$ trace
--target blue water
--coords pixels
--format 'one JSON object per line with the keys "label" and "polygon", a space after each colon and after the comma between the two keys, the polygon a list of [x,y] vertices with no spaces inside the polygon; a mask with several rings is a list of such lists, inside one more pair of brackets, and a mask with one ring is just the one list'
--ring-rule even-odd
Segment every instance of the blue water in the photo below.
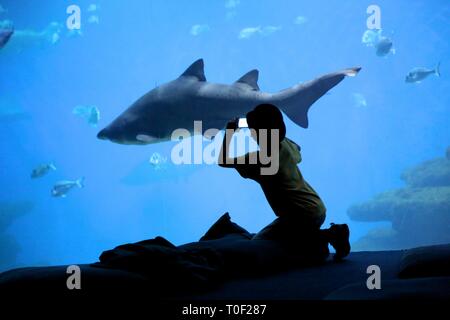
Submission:
{"label": "blue water", "polygon": [[[367,7],[375,1],[271,1],[267,0],[215,1],[118,0],[100,1],[33,1],[1,0],[0,20],[12,20],[16,30],[43,30],[53,21],[62,25],[57,42],[37,36],[24,37],[23,43],[13,38],[0,52],[0,101],[7,101],[27,114],[26,119],[1,121],[0,130],[0,201],[32,201],[35,209],[13,221],[7,230],[20,246],[15,259],[2,262],[1,267],[91,262],[96,260],[102,251],[123,243],[136,241],[160,235],[177,244],[197,240],[222,213],[229,211],[233,220],[254,233],[275,218],[258,184],[241,178],[237,172],[213,166],[201,166],[175,174],[158,172],[152,180],[137,186],[123,183],[122,179],[155,152],[170,157],[172,142],[143,146],[124,146],[96,139],[97,132],[149,89],[178,77],[195,59],[204,58],[207,81],[231,84],[250,69],[259,68],[261,91],[275,92],[325,73],[353,66],[363,66],[362,72],[355,78],[347,79],[318,101],[310,110],[310,129],[304,130],[287,119],[287,135],[302,146],[301,170],[307,180],[320,194],[328,209],[326,222],[350,223],[354,242],[375,225],[350,221],[346,213],[348,207],[386,190],[402,186],[399,176],[404,169],[425,160],[443,155],[450,139],[449,119],[450,111],[450,3],[444,0],[398,1],[377,0],[376,4],[381,8],[383,33],[393,40],[396,53],[383,57],[376,56],[373,49],[361,44],[361,37],[366,29]],[[419,84],[405,84],[404,78],[408,71],[417,66],[433,67],[442,61],[440,78],[431,76]],[[56,180],[77,179],[83,176],[86,188],[72,190],[65,199],[50,197],[50,191]],[[102,114],[97,130],[71,112],[76,105],[96,105]],[[68,36],[66,7],[72,4],[79,5],[82,15],[81,36]],[[39,164],[53,162],[58,169],[40,179],[30,180],[30,171]],[[238,37],[242,29],[259,26],[263,29],[242,40]],[[366,106],[356,106],[352,93],[362,94],[368,102]],[[86,10],[92,2],[100,7],[94,11]],[[87,21],[93,15],[98,17],[98,23]],[[304,17],[299,24],[293,23],[298,16]]]}

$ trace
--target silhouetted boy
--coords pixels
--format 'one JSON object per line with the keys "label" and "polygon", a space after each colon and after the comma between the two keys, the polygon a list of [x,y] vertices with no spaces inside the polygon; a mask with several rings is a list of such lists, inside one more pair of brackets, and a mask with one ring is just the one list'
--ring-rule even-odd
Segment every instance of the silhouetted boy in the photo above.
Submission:
{"label": "silhouetted boy", "polygon": [[[349,254],[350,250],[348,225],[333,225],[328,229],[320,230],[326,216],[326,209],[321,199],[315,191],[304,179],[297,165],[301,160],[300,147],[294,142],[286,137],[286,129],[281,112],[276,106],[268,104],[261,104],[247,114],[247,122],[253,138],[259,144],[259,151],[252,152],[236,158],[231,158],[228,154],[231,137],[230,130],[238,130],[238,119],[229,122],[226,127],[226,132],[219,157],[219,165],[228,168],[235,168],[242,177],[251,179],[259,183],[270,205],[277,217],[273,222],[264,228],[253,237],[254,240],[262,239],[286,241],[291,244],[295,244],[300,250],[310,252],[320,248],[320,243],[330,243],[336,250],[335,259],[341,259]],[[279,166],[273,170],[273,163]],[[272,159],[268,164],[267,159]],[[272,170],[268,170],[271,166]]]}

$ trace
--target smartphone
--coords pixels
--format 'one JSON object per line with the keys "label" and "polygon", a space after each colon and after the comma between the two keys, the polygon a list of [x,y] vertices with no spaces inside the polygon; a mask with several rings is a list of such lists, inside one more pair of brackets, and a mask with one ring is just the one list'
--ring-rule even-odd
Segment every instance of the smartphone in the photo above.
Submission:
{"label": "smartphone", "polygon": [[240,118],[238,122],[238,127],[241,128],[248,128],[247,119],[245,118]]}

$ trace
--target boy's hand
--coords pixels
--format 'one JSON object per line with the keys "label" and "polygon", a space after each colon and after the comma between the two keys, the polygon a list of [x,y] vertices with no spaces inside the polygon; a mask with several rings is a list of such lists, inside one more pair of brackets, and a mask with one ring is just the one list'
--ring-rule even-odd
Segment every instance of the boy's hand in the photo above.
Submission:
{"label": "boy's hand", "polygon": [[238,129],[238,126],[239,118],[236,118],[232,120],[227,123],[226,128],[226,129],[230,129],[234,130]]}

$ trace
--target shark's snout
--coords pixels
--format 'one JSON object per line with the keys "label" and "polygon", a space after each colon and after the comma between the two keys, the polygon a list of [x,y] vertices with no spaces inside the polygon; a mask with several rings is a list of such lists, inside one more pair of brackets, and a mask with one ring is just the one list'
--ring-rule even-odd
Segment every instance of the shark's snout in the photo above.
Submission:
{"label": "shark's snout", "polygon": [[124,144],[133,144],[138,145],[154,143],[159,141],[159,139],[147,134],[141,133],[135,133],[131,129],[129,133],[125,130],[119,130],[115,127],[110,125],[97,133],[97,138],[101,140],[107,140],[111,141],[115,143]]}
{"label": "shark's snout", "polygon": [[108,138],[107,129],[105,129],[107,128],[103,129],[97,134],[97,138],[103,140],[108,140]]}

